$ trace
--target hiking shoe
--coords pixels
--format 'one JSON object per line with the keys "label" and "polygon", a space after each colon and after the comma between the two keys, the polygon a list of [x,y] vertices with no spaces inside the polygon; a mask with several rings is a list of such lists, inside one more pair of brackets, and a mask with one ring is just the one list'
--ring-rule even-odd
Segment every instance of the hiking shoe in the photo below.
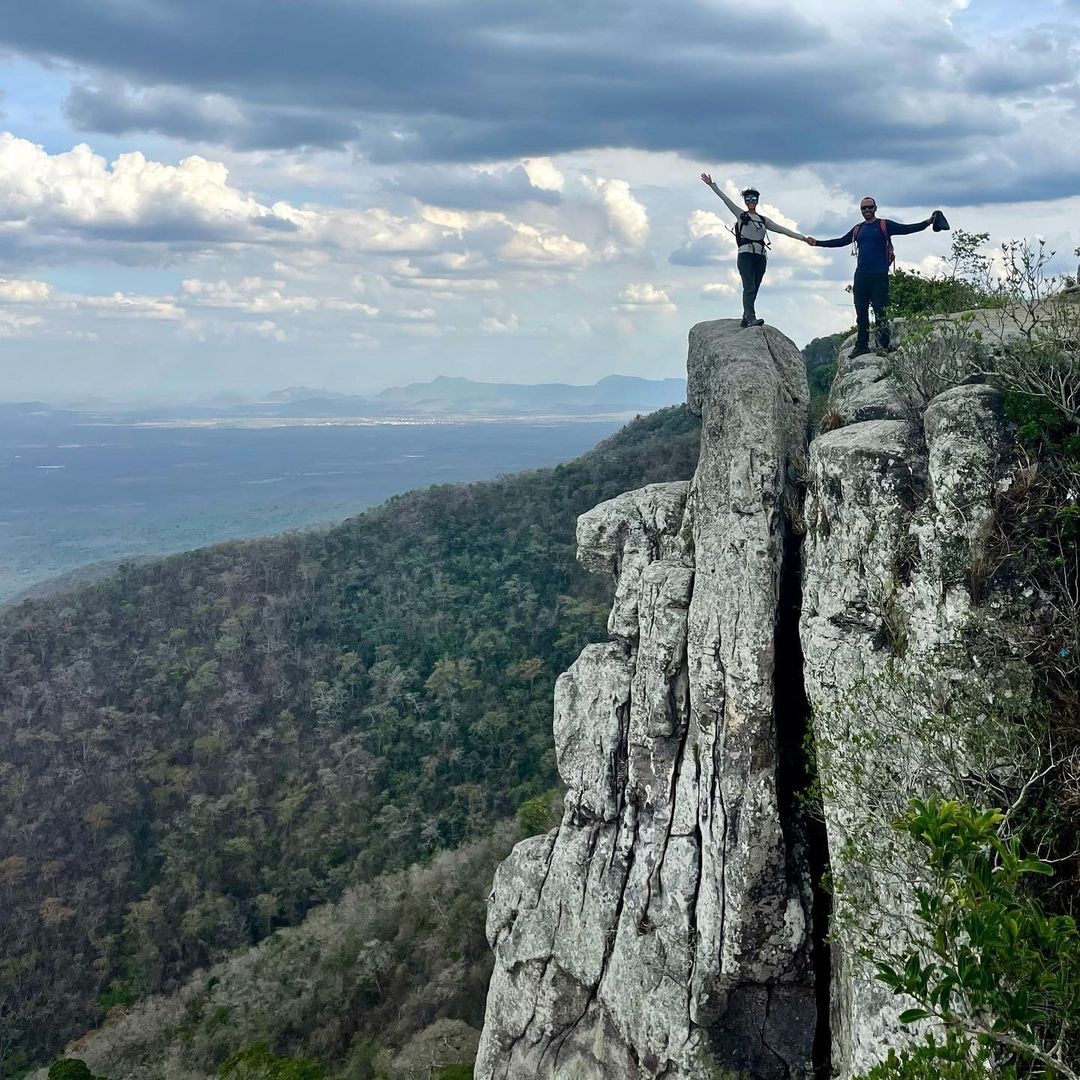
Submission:
{"label": "hiking shoe", "polygon": [[740,328],[746,328],[751,325],[750,321],[745,315],[740,322]]}
{"label": "hiking shoe", "polygon": [[754,318],[750,320],[749,325],[756,326],[765,326],[765,320],[758,318]]}
{"label": "hiking shoe", "polygon": [[871,350],[868,345],[856,345],[855,347],[849,355],[852,358],[871,353]]}

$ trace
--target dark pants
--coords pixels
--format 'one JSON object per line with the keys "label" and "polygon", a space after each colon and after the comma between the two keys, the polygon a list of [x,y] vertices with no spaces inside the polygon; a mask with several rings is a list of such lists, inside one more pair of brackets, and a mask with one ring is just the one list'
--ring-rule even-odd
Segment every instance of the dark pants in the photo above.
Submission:
{"label": "dark pants", "polygon": [[750,252],[739,252],[737,259],[737,267],[742,280],[743,288],[743,318],[755,318],[755,304],[757,293],[766,269],[767,257],[763,254],[757,254]]}
{"label": "dark pants", "polygon": [[857,328],[857,347],[869,348],[869,308],[872,304],[874,310],[876,338],[879,345],[884,348],[888,347],[891,341],[891,336],[887,323],[886,312],[889,294],[889,282],[888,273],[855,271],[853,289]]}

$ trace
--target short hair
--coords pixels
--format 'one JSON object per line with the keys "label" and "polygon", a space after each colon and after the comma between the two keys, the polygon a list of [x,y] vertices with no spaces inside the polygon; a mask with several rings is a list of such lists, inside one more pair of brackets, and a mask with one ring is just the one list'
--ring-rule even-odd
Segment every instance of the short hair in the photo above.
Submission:
{"label": "short hair", "polygon": [[749,186],[748,188],[742,190],[741,195],[745,198],[749,196],[754,196],[759,198],[760,194],[758,190]]}
{"label": "short hair", "polygon": [[872,202],[876,204],[876,200],[873,196],[865,195],[860,200],[860,206],[864,202],[868,201]]}

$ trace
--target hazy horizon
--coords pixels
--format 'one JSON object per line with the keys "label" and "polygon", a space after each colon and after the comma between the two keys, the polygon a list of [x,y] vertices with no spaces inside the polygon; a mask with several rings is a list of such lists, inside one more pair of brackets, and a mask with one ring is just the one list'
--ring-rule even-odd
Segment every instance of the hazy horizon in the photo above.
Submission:
{"label": "hazy horizon", "polygon": [[75,395],[67,396],[0,397],[0,405],[20,405],[38,402],[56,408],[129,408],[174,405],[256,404],[271,401],[275,396],[300,391],[313,398],[325,394],[352,397],[372,398],[387,391],[413,385],[429,385],[441,380],[462,379],[480,385],[506,385],[536,387],[564,385],[586,388],[595,386],[609,378],[634,378],[650,383],[685,381],[685,376],[628,376],[618,372],[610,372],[588,382],[559,381],[523,382],[499,379],[475,379],[449,374],[439,374],[430,379],[385,384],[366,390],[353,390],[325,385],[313,386],[301,383],[264,389],[220,391],[191,396],[174,395],[170,396]]}

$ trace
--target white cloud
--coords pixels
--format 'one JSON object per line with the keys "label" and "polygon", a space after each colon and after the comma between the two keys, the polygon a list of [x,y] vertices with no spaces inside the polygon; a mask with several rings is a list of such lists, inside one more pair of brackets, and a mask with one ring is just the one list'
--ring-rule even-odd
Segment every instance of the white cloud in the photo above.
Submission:
{"label": "white cloud", "polygon": [[0,201],[5,209],[0,235],[27,231],[44,226],[61,226],[114,237],[141,233],[148,238],[172,238],[190,240],[231,240],[264,238],[268,231],[291,228],[290,218],[229,186],[226,165],[193,155],[172,166],[148,160],[138,151],[121,155],[110,165],[83,143],[66,152],[50,154],[41,146],[6,132],[0,134]]}
{"label": "white cloud", "polygon": [[716,282],[706,283],[702,289],[702,296],[706,297],[719,296],[729,296],[735,294],[740,287],[736,282],[729,281],[727,282]]}
{"label": "white cloud", "polygon": [[649,282],[628,284],[620,293],[618,303],[620,309],[627,311],[645,311],[659,313],[671,313],[675,311],[676,307],[665,290],[650,283]]}
{"label": "white cloud", "polygon": [[15,279],[0,279],[0,303],[40,303],[50,299],[52,288],[47,282]]}
{"label": "white cloud", "polygon": [[341,311],[357,313],[373,317],[379,314],[379,308],[370,304],[342,299],[330,296],[285,295],[285,282],[264,279],[260,277],[249,277],[232,284],[224,280],[208,281],[197,279],[185,279],[181,285],[183,303],[237,311],[253,314]]}
{"label": "white cloud", "polygon": [[13,313],[8,311],[0,310],[0,337],[14,337],[23,336],[29,331],[40,325],[42,321],[41,317],[32,315],[24,315]]}
{"label": "white cloud", "polygon": [[488,316],[481,319],[479,324],[480,328],[484,333],[493,334],[515,332],[519,329],[519,322],[518,317],[514,312],[504,317]]}
{"label": "white cloud", "polygon": [[524,158],[521,163],[527,174],[530,182],[533,186],[542,190],[562,192],[565,185],[565,178],[549,157],[539,157],[537,158]]}
{"label": "white cloud", "polygon": [[557,231],[519,223],[514,228],[512,233],[497,251],[502,261],[522,267],[536,266],[570,268],[583,266],[588,260],[590,254],[587,245]]}
{"label": "white cloud", "polygon": [[68,298],[70,305],[102,317],[126,317],[155,320],[174,321],[184,319],[184,311],[174,303],[171,298],[165,298],[124,293],[117,291],[110,295],[80,295]]}
{"label": "white cloud", "polygon": [[684,229],[686,237],[684,243],[669,256],[669,261],[675,265],[696,266],[715,265],[733,260],[737,252],[736,242],[731,227],[731,218],[720,218],[716,213],[699,209],[691,212],[685,221]]}
{"label": "white cloud", "polygon": [[[593,179],[582,175],[581,181],[585,187],[599,197],[604,207],[609,228],[623,247],[633,250],[641,249],[646,243],[649,233],[649,223],[646,208],[633,197],[628,181],[601,177]],[[618,253],[616,248],[611,254]]]}

